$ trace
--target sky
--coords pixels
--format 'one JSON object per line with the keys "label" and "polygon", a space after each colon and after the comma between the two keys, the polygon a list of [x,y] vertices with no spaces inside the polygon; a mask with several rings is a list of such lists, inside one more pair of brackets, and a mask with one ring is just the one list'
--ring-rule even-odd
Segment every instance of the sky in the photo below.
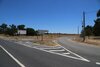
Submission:
{"label": "sky", "polygon": [[94,25],[94,21],[96,18],[96,14],[97,12],[100,8],[100,0],[0,0],[0,24],[5,23],[9,25],[12,24],[18,25],[23,24],[27,27],[30,27],[35,29],[36,30],[40,29],[43,30],[49,30],[49,32],[54,33],[69,33],[76,34],[78,29],[78,26],[81,32],[82,22],[82,17],[83,11],[86,12],[86,25],[90,25],[92,26]]}

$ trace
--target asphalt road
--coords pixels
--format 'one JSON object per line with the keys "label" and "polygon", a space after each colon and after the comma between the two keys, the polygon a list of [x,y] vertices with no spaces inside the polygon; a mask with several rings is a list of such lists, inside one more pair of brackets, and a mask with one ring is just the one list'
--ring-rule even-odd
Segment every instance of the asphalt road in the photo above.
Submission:
{"label": "asphalt road", "polygon": [[0,50],[0,67],[9,67],[7,66],[11,67],[15,67],[13,66],[19,67],[19,65],[6,53],[1,47]]}
{"label": "asphalt road", "polygon": [[[100,62],[100,48],[99,48],[95,46],[87,46],[87,45],[74,42],[73,42],[69,40],[71,38],[63,37],[65,38],[61,38],[56,41],[63,46],[70,51],[68,51],[70,54],[72,53],[70,52],[71,51],[74,52],[73,54],[75,53],[80,56],[81,56],[86,59],[90,61],[91,62],[81,61],[83,60],[78,60],[73,58],[67,57],[67,55],[65,56],[54,53],[48,52],[44,50],[40,50],[35,48],[25,46],[12,42],[7,41],[0,39],[0,45],[4,48],[10,53],[22,64],[26,67],[100,67],[99,63],[97,65],[96,62],[99,62]],[[0,47],[0,67],[20,67],[18,63],[14,60]],[[74,55],[70,55],[73,56],[74,56]]]}

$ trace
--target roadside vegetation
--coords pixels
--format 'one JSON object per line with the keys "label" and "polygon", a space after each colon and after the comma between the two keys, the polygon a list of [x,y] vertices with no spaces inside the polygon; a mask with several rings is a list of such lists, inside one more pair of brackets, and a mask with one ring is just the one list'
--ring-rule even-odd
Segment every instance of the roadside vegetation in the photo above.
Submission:
{"label": "roadside vegetation", "polygon": [[17,31],[20,30],[26,30],[27,31],[26,35],[29,36],[34,36],[38,34],[38,32],[32,28],[25,28],[25,25],[21,24],[23,25],[19,25],[17,26],[13,24],[11,25],[7,25],[6,23],[2,23],[0,26],[0,34],[3,34],[12,36],[16,36],[18,34]]}
{"label": "roadside vegetation", "polygon": [[[85,39],[84,43],[93,44],[91,45],[96,45],[100,46],[100,9],[99,9],[96,15],[97,17],[94,21],[94,25],[93,26],[87,25],[85,28]],[[84,32],[82,29],[80,36],[80,37],[75,38],[74,40],[79,42],[83,42]]]}
{"label": "roadside vegetation", "polygon": [[[1,33],[0,38],[11,40],[16,40],[16,41],[20,40],[18,41],[25,40],[30,40],[35,43],[43,44],[48,45],[50,46],[51,44],[51,46],[56,45],[56,44],[52,42],[53,40],[59,37],[69,36],[71,35],[66,34],[68,35],[64,34],[66,35],[62,34],[51,34],[49,33],[42,36],[43,35],[38,34],[38,33],[35,29],[31,28],[26,28],[24,24],[18,25],[10,24],[12,25],[7,25],[6,23],[2,23],[0,26],[0,35]],[[85,34],[86,38],[85,42],[91,44],[100,45],[100,10],[98,10],[97,15],[97,17],[94,21],[95,24],[93,26],[87,25],[85,28]],[[18,34],[18,30],[26,30],[27,31],[26,36],[19,36]],[[82,40],[82,38],[78,37],[80,38],[76,37],[75,40],[81,42]],[[83,31],[82,31],[80,36],[83,37]]]}
{"label": "roadside vegetation", "polygon": [[[32,28],[26,28],[25,25],[21,24],[22,25],[17,25],[11,24],[13,25],[7,25],[6,23],[2,23],[0,26],[0,38],[7,40],[14,41],[12,42],[21,41],[29,41],[33,43],[36,43],[41,45],[42,43],[42,45],[55,46],[59,44],[56,44],[52,41],[59,37],[66,36],[66,34],[56,33],[51,33],[39,34],[38,31]],[[20,35],[18,34],[18,30],[26,30],[27,31],[26,35]],[[69,36],[68,34],[67,36]]]}
{"label": "roadside vegetation", "polygon": [[[99,9],[96,16],[98,17],[94,20],[95,25],[94,23],[94,26],[87,25],[85,28],[85,36],[89,36],[87,37],[92,36],[100,36],[100,11]],[[83,30],[81,33],[81,36],[83,36]]]}

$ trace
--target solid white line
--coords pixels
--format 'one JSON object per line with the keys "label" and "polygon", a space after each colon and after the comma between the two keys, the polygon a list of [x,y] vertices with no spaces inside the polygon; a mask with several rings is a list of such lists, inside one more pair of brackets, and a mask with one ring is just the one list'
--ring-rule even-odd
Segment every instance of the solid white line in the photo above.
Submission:
{"label": "solid white line", "polygon": [[100,62],[96,62],[97,65],[100,65]]}
{"label": "solid white line", "polygon": [[26,67],[19,61],[10,53],[2,46],[0,44],[0,46],[11,58],[18,64],[22,67]]}

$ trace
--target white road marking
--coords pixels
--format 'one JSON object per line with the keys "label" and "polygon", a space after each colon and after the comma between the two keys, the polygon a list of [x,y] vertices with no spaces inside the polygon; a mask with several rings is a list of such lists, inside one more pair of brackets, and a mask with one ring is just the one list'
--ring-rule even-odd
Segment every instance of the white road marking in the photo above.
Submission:
{"label": "white road marking", "polygon": [[36,47],[32,47],[34,48],[42,51],[48,52],[53,54],[60,55],[66,57],[68,57],[74,59],[83,61],[87,62],[91,62],[90,61],[84,58],[84,60],[82,56],[82,58],[79,58],[71,56],[64,54],[54,52],[50,51],[49,51],[42,49]]}
{"label": "white road marking", "polygon": [[32,47],[28,45],[24,44],[20,44],[26,46],[27,47],[34,48],[42,51],[49,52],[50,53],[59,55],[67,57],[74,59],[81,60],[82,61],[89,62],[91,61],[84,58],[81,56],[80,56],[77,54],[67,49],[59,44],[54,40],[53,42],[54,42],[59,45],[60,49],[62,46],[63,49],[68,51],[69,53],[74,55],[78,57],[71,56],[66,54],[53,52],[53,51],[43,49],[36,46]]}
{"label": "white road marking", "polygon": [[71,54],[68,52],[66,53],[61,53],[64,54]]}
{"label": "white road marking", "polygon": [[[77,54],[69,50],[62,46],[60,47],[62,47],[69,52],[79,57],[81,61],[82,60],[85,61],[90,62],[90,61],[86,59],[81,56],[80,56]],[[59,45],[61,44],[59,44],[54,40],[55,43]]]}
{"label": "white road marking", "polygon": [[59,50],[48,50],[51,51],[56,51],[54,52],[59,51],[66,51],[63,49]]}
{"label": "white road marking", "polygon": [[100,62],[96,62],[97,65],[100,65]]}
{"label": "white road marking", "polygon": [[89,60],[85,59],[83,59],[71,56],[64,54],[54,52],[50,51],[49,51],[42,49],[35,47],[33,47],[33,48],[43,51],[47,52],[58,55],[71,58],[74,59],[83,61],[87,62],[91,62]]}
{"label": "white road marking", "polygon": [[31,42],[27,42],[25,43],[29,43]]}
{"label": "white road marking", "polygon": [[0,44],[0,46],[11,58],[18,64],[22,67],[25,67],[25,65],[24,65],[19,61],[10,53],[2,46]]}
{"label": "white road marking", "polygon": [[63,47],[59,46],[60,47],[57,46],[55,47],[54,47],[42,48],[43,49],[58,49]]}

